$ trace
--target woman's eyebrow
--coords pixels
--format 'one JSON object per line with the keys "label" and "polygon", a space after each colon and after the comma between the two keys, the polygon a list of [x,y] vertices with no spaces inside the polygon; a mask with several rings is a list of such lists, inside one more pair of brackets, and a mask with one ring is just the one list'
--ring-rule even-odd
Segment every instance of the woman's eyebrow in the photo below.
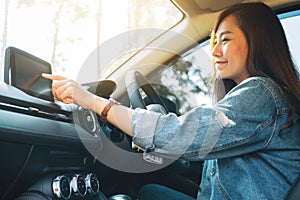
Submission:
{"label": "woman's eyebrow", "polygon": [[219,36],[219,37],[223,37],[221,36],[228,34],[232,34],[232,32],[230,31],[224,31],[220,33]]}

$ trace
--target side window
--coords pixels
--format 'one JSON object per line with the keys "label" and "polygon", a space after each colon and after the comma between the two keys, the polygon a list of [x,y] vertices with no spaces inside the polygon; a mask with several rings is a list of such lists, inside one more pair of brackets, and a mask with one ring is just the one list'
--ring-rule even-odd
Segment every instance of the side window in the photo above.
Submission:
{"label": "side window", "polygon": [[293,12],[286,13],[279,15],[279,17],[283,26],[288,42],[293,59],[295,63],[298,68],[298,71],[300,71],[300,42],[299,38],[300,32],[299,25],[300,27],[300,10],[296,10],[298,11],[291,11]]}
{"label": "side window", "polygon": [[[179,58],[158,74],[152,80],[155,84],[156,89],[162,96],[166,97],[176,103],[178,108],[178,115],[182,114],[199,105],[206,104],[210,104],[212,99],[211,94],[213,86],[213,69],[209,54],[209,41],[205,41]],[[300,41],[299,39],[300,31],[299,27],[300,23],[300,10],[278,15],[284,28],[285,32],[293,59],[299,71],[300,69]]]}
{"label": "side window", "polygon": [[195,107],[200,105],[207,104],[211,104],[211,98],[212,82],[213,70],[211,60],[209,54],[209,43],[210,42],[206,41],[195,48],[191,50],[172,63],[166,68],[158,74],[151,81],[155,86],[158,93],[176,103],[178,109],[177,114],[180,115],[185,113]]}

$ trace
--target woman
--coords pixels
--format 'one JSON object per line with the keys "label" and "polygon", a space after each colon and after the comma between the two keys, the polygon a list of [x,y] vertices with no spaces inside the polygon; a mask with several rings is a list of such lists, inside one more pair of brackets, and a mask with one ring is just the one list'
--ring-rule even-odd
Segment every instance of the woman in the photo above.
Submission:
{"label": "woman", "polygon": [[[300,108],[300,92],[299,75],[292,61],[283,29],[278,19],[269,7],[262,3],[248,3],[233,6],[227,9],[220,14],[212,34],[212,55],[216,76],[216,103],[211,107],[197,107],[181,117],[177,117],[173,114],[164,115],[140,109],[133,110],[92,94],[83,89],[75,82],[59,76],[44,75],[44,77],[55,81],[53,85],[53,93],[56,99],[66,103],[75,103],[89,109],[93,110],[132,137],[135,144],[145,150],[168,155],[174,154],[194,160],[204,160],[203,174],[197,199],[283,199],[292,183],[300,173],[300,124],[299,120]],[[189,197],[159,186],[146,186],[139,194],[139,199],[171,199],[171,195],[177,199],[188,199]],[[141,124],[151,118],[152,123],[145,128]],[[226,92],[218,87],[222,80],[225,84]],[[235,86],[230,86],[228,81],[235,81]]]}

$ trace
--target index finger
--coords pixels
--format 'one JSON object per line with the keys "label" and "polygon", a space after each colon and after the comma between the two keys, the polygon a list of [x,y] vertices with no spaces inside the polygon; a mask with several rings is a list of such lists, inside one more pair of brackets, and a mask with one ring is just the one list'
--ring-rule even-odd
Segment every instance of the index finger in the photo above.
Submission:
{"label": "index finger", "polygon": [[58,75],[54,75],[43,73],[42,72],[42,77],[47,79],[54,80],[63,80],[67,78]]}

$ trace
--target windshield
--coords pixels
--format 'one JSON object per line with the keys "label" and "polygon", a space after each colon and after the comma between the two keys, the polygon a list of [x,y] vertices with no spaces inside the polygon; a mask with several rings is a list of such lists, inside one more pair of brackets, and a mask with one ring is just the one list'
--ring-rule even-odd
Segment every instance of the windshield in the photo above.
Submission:
{"label": "windshield", "polygon": [[[53,73],[60,74],[67,77],[75,79],[80,69],[87,58],[96,49],[107,41],[112,40],[119,35],[133,30],[142,29],[168,29],[179,21],[182,16],[181,12],[168,0],[88,0],[84,1],[80,0],[2,0],[0,3],[0,33],[1,37],[0,42],[1,50],[0,54],[1,70],[1,80],[3,80],[3,68],[5,49],[9,46],[14,46],[51,63]],[[98,70],[93,68],[99,68],[99,61],[90,65],[91,71],[95,71],[89,81],[95,81],[105,73],[107,74],[115,69],[106,69],[108,66],[100,66],[105,70]],[[149,31],[149,35],[142,42],[144,45],[158,35],[160,31]],[[120,65],[130,54],[116,56]],[[114,64],[109,66],[115,68],[119,67]]]}

